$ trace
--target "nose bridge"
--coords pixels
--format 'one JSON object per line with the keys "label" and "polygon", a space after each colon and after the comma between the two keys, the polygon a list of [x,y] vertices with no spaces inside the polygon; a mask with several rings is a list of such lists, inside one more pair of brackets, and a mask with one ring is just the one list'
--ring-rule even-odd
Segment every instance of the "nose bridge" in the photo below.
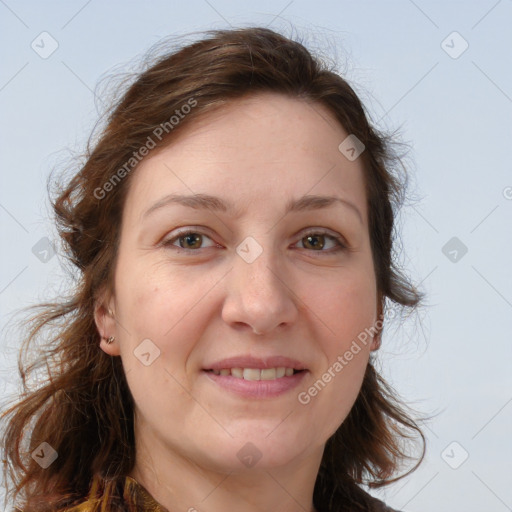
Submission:
{"label": "nose bridge", "polygon": [[291,291],[284,281],[285,277],[280,259],[275,253],[271,243],[271,237],[267,237],[258,241],[251,237],[247,237],[237,248],[233,263],[233,268],[230,274],[230,283],[226,302],[223,314],[226,321],[232,323],[243,323],[247,324],[260,333],[266,332],[283,323],[289,323],[294,320],[296,313],[296,308]]}
{"label": "nose bridge", "polygon": [[279,282],[277,278],[276,265],[276,259],[272,252],[272,248],[267,246],[253,261],[246,260],[238,254],[240,261],[237,261],[237,264],[240,268],[240,272],[241,276],[245,276],[248,282],[244,284],[256,288],[257,291],[261,293],[269,292],[271,288],[275,288]]}
{"label": "nose bridge", "polygon": [[277,276],[277,268],[278,263],[268,238],[267,243],[263,247],[263,241],[258,242],[250,236],[237,248],[237,254],[235,260],[235,270],[241,292],[249,292],[248,297],[253,299],[258,298],[271,300],[283,292],[280,289],[282,285],[280,280]]}

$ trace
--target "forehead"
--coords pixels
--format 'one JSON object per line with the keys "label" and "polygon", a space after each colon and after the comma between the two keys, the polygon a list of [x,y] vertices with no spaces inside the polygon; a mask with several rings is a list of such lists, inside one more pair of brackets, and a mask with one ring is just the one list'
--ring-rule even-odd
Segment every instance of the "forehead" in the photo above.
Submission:
{"label": "forehead", "polygon": [[247,213],[250,205],[270,206],[275,203],[283,206],[293,199],[307,194],[334,195],[348,198],[358,206],[366,223],[364,175],[361,158],[351,162],[339,151],[338,146],[349,135],[326,108],[319,104],[275,94],[266,93],[231,101],[221,108],[198,119],[176,134],[166,147],[146,157],[135,170],[127,200],[130,207],[127,211],[139,214],[152,203],[167,194],[174,193],[188,194],[205,193],[225,198],[235,205],[237,216]]}

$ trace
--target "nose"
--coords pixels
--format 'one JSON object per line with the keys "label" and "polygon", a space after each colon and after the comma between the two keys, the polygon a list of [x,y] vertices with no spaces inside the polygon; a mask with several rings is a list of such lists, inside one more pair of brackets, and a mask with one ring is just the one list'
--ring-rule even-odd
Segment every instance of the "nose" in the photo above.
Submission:
{"label": "nose", "polygon": [[278,328],[283,329],[293,324],[299,316],[298,299],[292,280],[284,270],[282,264],[278,265],[269,248],[263,251],[255,260],[249,263],[235,253],[232,270],[227,275],[227,291],[222,310],[222,318],[227,324],[236,329],[261,334],[268,334]]}

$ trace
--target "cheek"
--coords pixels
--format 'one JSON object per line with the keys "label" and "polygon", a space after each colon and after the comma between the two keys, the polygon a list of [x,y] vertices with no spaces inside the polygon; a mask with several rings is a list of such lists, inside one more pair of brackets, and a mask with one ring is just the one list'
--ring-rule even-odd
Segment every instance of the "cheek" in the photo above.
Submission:
{"label": "cheek", "polygon": [[359,272],[347,268],[345,272],[337,274],[336,279],[323,281],[322,286],[315,288],[315,294],[309,294],[307,304],[312,311],[311,318],[317,317],[317,324],[321,326],[316,338],[325,358],[315,372],[301,396],[301,403],[323,419],[322,429],[326,437],[332,434],[345,419],[354,403],[361,387],[370,354],[372,328],[376,320],[376,289],[371,272]]}
{"label": "cheek", "polygon": [[[193,404],[183,386],[189,387],[187,383],[186,365],[190,354],[194,347],[197,326],[192,321],[194,317],[194,305],[201,294],[193,291],[193,287],[187,286],[179,272],[175,272],[173,278],[162,265],[145,264],[126,258],[119,261],[116,283],[116,307],[118,311],[118,330],[123,364],[129,387],[137,406],[138,413],[149,423],[154,422],[155,414],[165,417],[175,416],[177,411],[186,411]],[[178,428],[182,428],[181,420],[176,421]]]}
{"label": "cheek", "polygon": [[143,256],[131,257],[127,255],[119,258],[116,274],[116,305],[126,324],[134,327],[139,332],[147,330],[160,337],[165,332],[172,328],[174,316],[179,316],[186,307],[188,288],[182,286],[179,272],[170,273],[161,263],[157,263]]}
{"label": "cheek", "polygon": [[[369,345],[369,340],[364,340],[364,335],[376,322],[377,307],[375,282],[371,273],[347,268],[346,272],[338,273],[334,279],[330,280],[324,279],[320,286],[316,281],[316,288],[312,283],[304,288],[305,303],[310,310],[312,315],[317,317],[320,324],[324,326],[324,336],[319,336],[325,343],[324,349],[331,360],[344,352],[355,339],[363,340],[362,346]],[[307,289],[315,292],[306,294]]]}
{"label": "cheek", "polygon": [[143,340],[150,339],[160,351],[158,362],[162,364],[178,377],[185,378],[184,372],[187,361],[201,332],[202,322],[207,321],[208,313],[205,309],[206,300],[203,296],[215,283],[213,276],[200,273],[185,267],[173,267],[171,272],[169,265],[162,261],[154,262],[125,258],[119,260],[116,284],[116,306],[119,313],[118,317],[120,328],[121,354],[127,356],[127,361]]}
{"label": "cheek", "polygon": [[115,289],[117,316],[119,326],[118,333],[122,348],[132,350],[143,340],[147,338],[151,340],[162,350],[163,334],[172,328],[171,312],[176,311],[183,306],[172,282],[162,276],[158,268],[153,265],[146,265],[143,258],[138,259],[125,256],[119,258],[116,273],[116,285]]}

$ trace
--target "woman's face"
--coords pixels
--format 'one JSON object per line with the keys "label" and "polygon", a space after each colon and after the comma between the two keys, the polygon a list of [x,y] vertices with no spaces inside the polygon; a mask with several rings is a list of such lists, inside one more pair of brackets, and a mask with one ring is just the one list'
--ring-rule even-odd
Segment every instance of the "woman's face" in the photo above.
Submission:
{"label": "woman's face", "polygon": [[274,94],[262,94],[239,100],[191,125],[160,152],[148,155],[134,172],[124,208],[113,298],[109,305],[117,317],[115,325],[97,315],[97,322],[117,338],[115,344],[101,346],[110,355],[120,355],[135,404],[136,437],[155,446],[163,458],[172,454],[213,469],[234,471],[296,464],[309,458],[319,461],[325,443],[345,419],[357,396],[375,339],[362,342],[360,335],[377,323],[379,310],[368,228],[368,218],[361,158],[350,161],[337,147],[349,136],[324,107]]}

